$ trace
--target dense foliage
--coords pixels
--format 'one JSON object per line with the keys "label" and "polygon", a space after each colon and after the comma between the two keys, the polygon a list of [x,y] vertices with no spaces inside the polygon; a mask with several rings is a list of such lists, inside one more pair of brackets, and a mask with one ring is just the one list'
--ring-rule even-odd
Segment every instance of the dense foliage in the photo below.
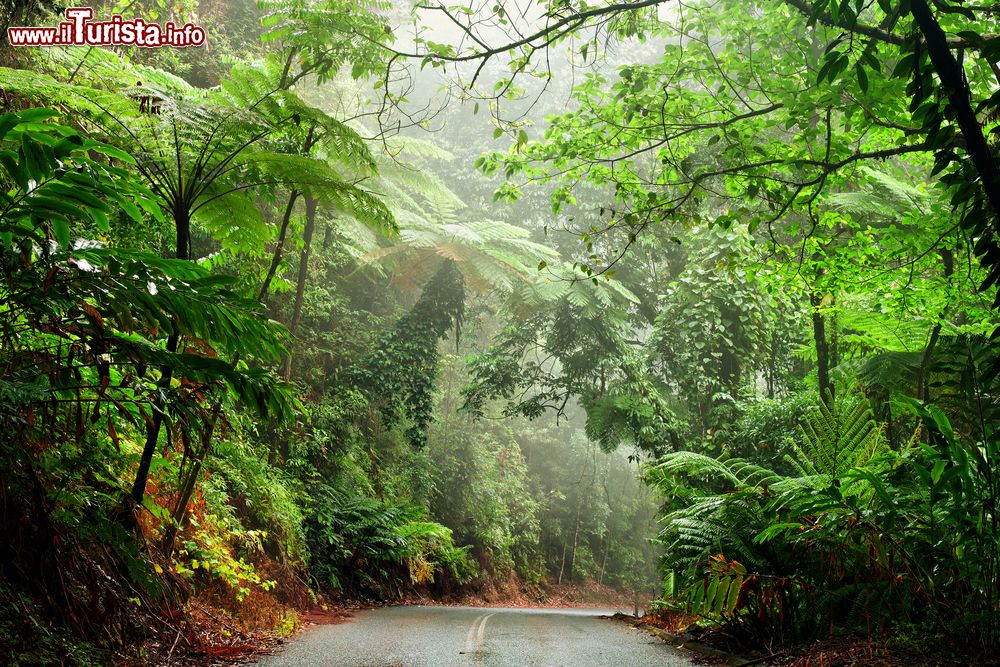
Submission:
{"label": "dense foliage", "polygon": [[[997,285],[1000,280],[1000,173],[997,150],[1000,11],[955,0],[770,0],[539,2],[528,12],[498,2],[401,8],[381,0],[190,1],[168,8],[149,2],[97,7],[158,20],[197,18],[208,30],[209,46],[189,50],[0,46],[0,663],[99,664],[204,649],[200,626],[221,615],[241,629],[291,633],[299,610],[338,599],[397,600],[415,596],[544,599],[565,584],[661,594],[657,609],[684,612],[747,643],[772,647],[847,633],[924,650],[960,636],[970,657],[1000,644]],[[6,25],[56,23],[61,2],[0,7]]]}

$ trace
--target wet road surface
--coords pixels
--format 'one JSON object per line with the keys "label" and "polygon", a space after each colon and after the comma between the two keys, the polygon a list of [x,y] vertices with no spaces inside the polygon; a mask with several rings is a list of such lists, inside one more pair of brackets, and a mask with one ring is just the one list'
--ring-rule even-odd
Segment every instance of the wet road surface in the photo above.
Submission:
{"label": "wet road surface", "polygon": [[348,621],[341,624],[316,626],[305,631],[271,656],[262,657],[258,663],[264,667],[671,667],[693,664],[686,654],[665,644],[660,640],[621,622],[598,617],[614,610],[566,609],[529,609],[409,606],[359,611]]}

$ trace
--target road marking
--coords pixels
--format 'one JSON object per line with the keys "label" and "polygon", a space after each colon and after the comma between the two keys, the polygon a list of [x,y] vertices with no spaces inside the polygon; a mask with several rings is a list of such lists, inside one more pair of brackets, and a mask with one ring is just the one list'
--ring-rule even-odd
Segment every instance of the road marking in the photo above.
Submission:
{"label": "road marking", "polygon": [[475,654],[482,651],[485,638],[485,629],[487,621],[495,614],[485,614],[478,617],[470,628],[467,634],[464,654]]}
{"label": "road marking", "polygon": [[476,650],[479,651],[483,650],[484,641],[485,635],[485,628],[488,621],[494,614],[491,613],[484,618],[483,619],[478,631],[477,636]]}
{"label": "road marking", "polygon": [[465,646],[465,653],[472,653],[474,650],[474,643],[476,639],[478,626],[480,622],[485,618],[485,615],[480,615],[475,621],[468,631]]}

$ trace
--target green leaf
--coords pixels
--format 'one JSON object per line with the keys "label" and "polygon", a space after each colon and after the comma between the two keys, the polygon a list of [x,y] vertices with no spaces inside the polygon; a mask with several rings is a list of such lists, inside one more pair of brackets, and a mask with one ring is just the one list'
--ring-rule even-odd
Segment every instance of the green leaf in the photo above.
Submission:
{"label": "green leaf", "polygon": [[70,227],[68,222],[65,218],[59,217],[54,217],[51,219],[53,235],[58,244],[63,248],[69,248],[70,242]]}
{"label": "green leaf", "polygon": [[938,483],[947,465],[947,460],[937,460],[934,465],[931,472],[931,479],[934,484]]}
{"label": "green leaf", "polygon": [[736,575],[732,577],[732,581],[729,588],[728,597],[725,602],[724,611],[727,615],[731,615],[735,612],[744,580],[744,575]]}
{"label": "green leaf", "polygon": [[12,128],[16,126],[20,121],[20,117],[14,113],[7,113],[0,116],[0,141],[4,138]]}
{"label": "green leaf", "polygon": [[9,150],[4,150],[0,152],[0,164],[11,178],[18,186],[21,190],[26,190],[28,186],[28,175],[24,170],[17,154]]}
{"label": "green leaf", "polygon": [[37,182],[42,181],[47,173],[45,156],[39,144],[26,136],[23,136],[21,143],[21,153],[25,170],[29,178]]}
{"label": "green leaf", "polygon": [[132,219],[136,222],[142,222],[142,215],[136,205],[127,199],[122,199],[118,202],[124,212]]}
{"label": "green leaf", "polygon": [[25,123],[32,122],[38,122],[59,116],[59,113],[54,109],[42,107],[21,110],[16,114],[20,121]]}

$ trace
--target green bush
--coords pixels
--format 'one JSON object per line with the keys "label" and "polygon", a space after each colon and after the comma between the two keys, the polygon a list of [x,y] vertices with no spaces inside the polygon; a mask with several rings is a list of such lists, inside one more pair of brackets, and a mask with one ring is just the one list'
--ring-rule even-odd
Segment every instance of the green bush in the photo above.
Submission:
{"label": "green bush", "polygon": [[266,533],[266,542],[271,552],[283,562],[292,565],[304,564],[308,556],[300,494],[296,489],[296,483],[281,470],[268,464],[265,453],[255,451],[248,443],[232,438],[218,443],[214,454],[206,461],[207,477],[201,488],[209,510],[235,522],[242,528]]}
{"label": "green bush", "polygon": [[332,487],[324,486],[315,493],[315,512],[307,524],[312,556],[311,569],[313,576],[320,584],[349,592],[365,594],[381,599],[396,597],[408,586],[434,583],[436,575],[450,576],[462,584],[473,574],[473,565],[468,558],[468,548],[455,547],[450,529],[427,519],[427,509],[416,505],[402,505],[361,496],[349,496]]}
{"label": "green bush", "polygon": [[691,611],[725,622],[734,622],[760,639],[786,641],[814,638],[835,629],[874,632],[896,626],[949,627],[987,645],[997,640],[997,527],[989,509],[997,497],[989,482],[996,464],[993,441],[963,441],[939,407],[907,403],[929,435],[929,443],[914,438],[902,451],[890,450],[865,398],[843,395],[832,410],[821,404],[808,412],[801,429],[802,447],[795,446],[785,463],[796,471],[785,475],[740,458],[717,459],[689,452],[672,453],[645,473],[650,484],[670,490],[676,505],[665,514],[660,539],[667,549],[665,564],[672,594],[686,601]]}

